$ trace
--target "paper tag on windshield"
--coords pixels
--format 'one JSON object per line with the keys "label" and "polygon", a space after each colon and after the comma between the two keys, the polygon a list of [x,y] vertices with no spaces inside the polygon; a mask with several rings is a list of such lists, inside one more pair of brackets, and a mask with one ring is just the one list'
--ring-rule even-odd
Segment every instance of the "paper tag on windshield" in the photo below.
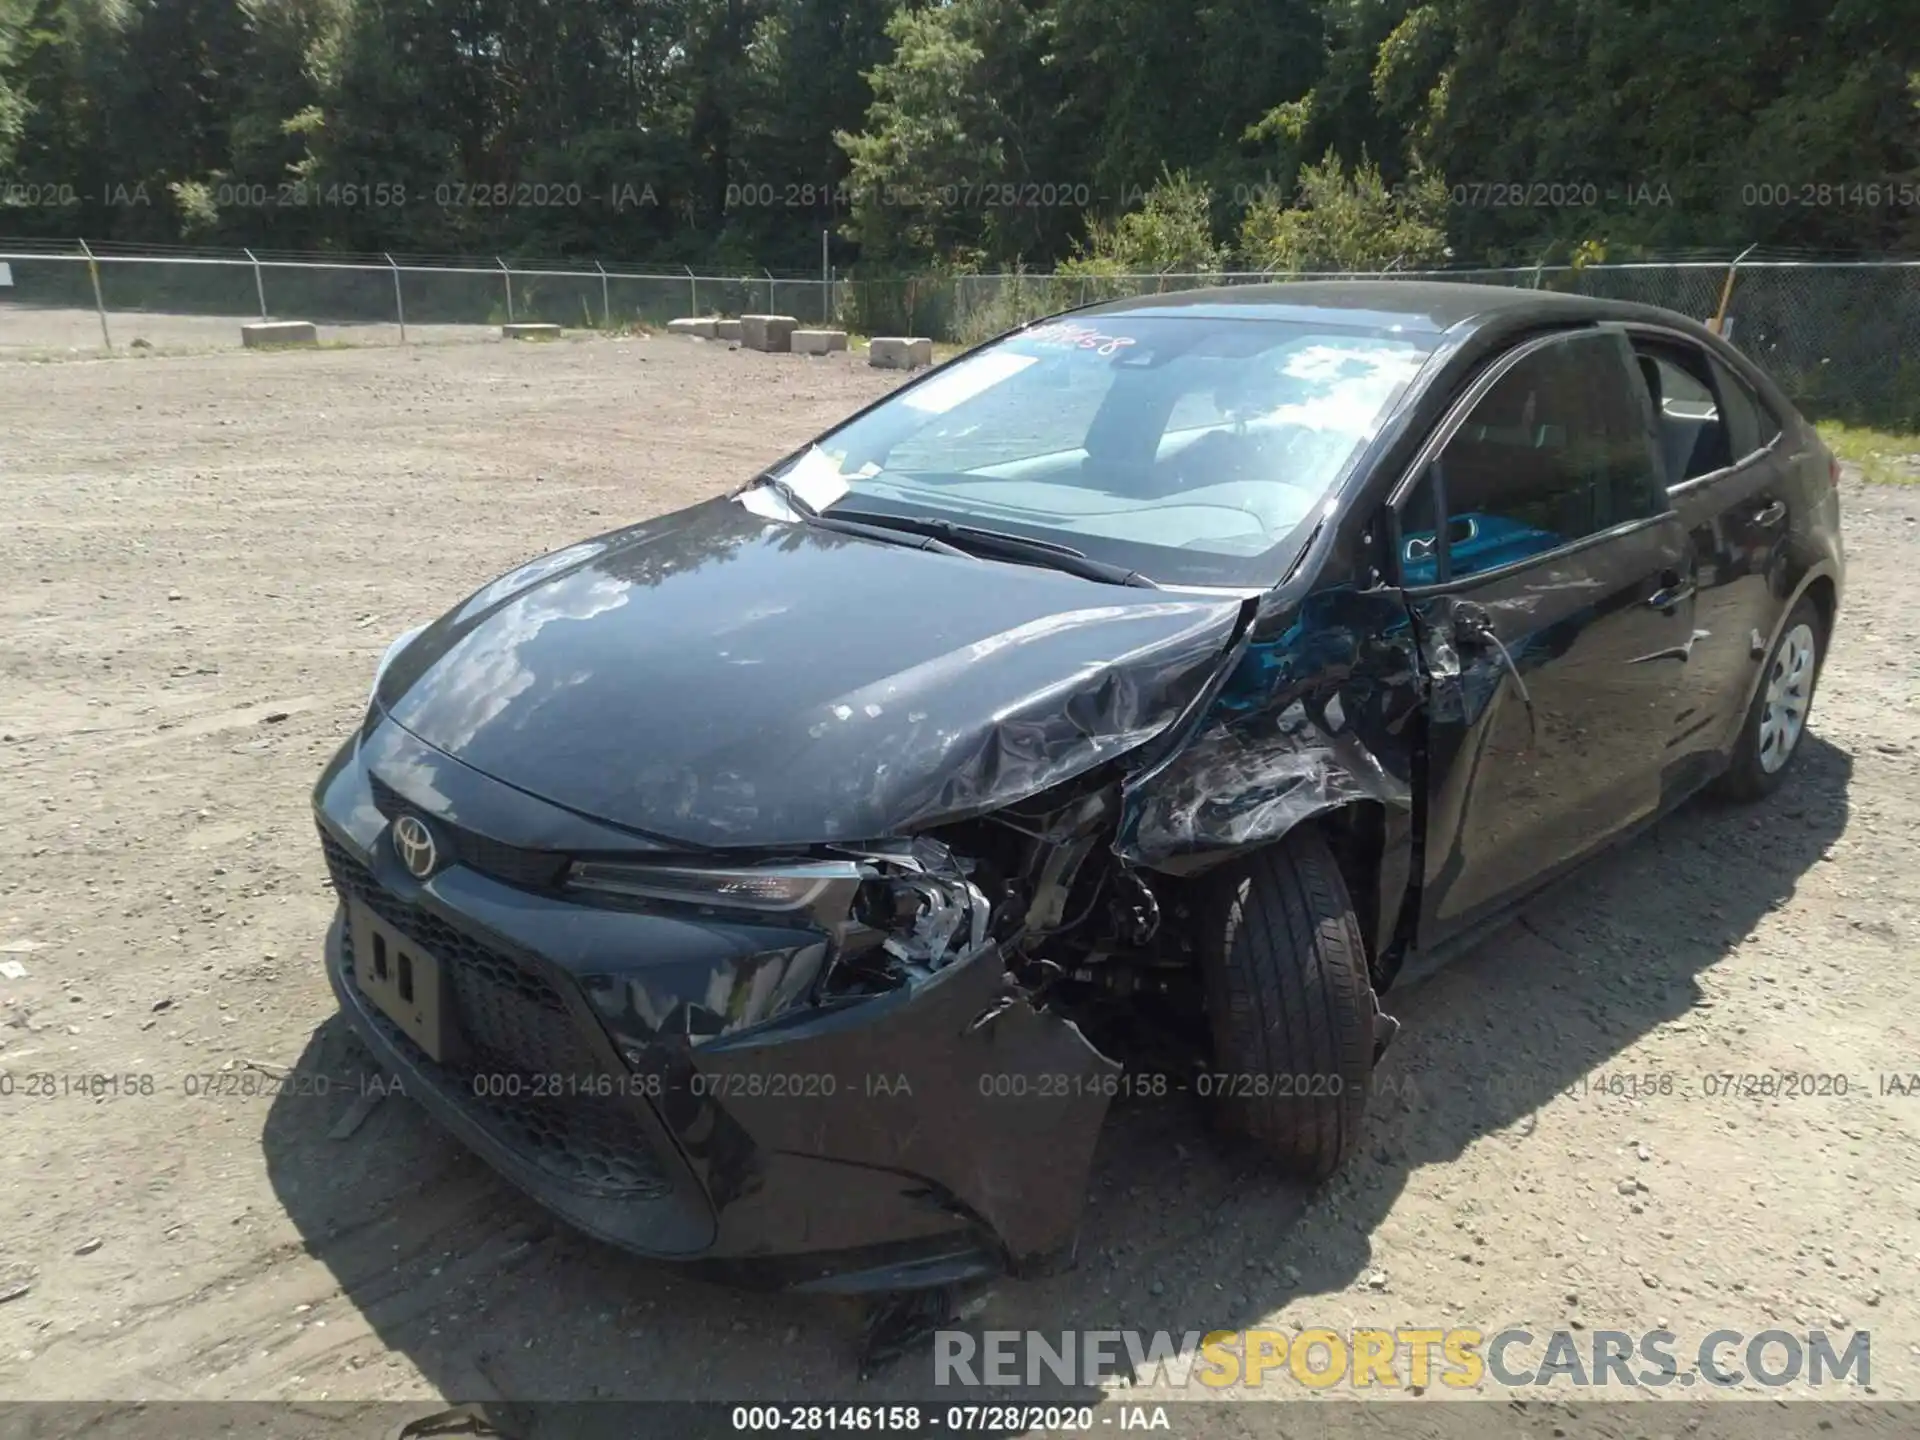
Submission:
{"label": "paper tag on windshield", "polygon": [[844,497],[850,489],[835,458],[817,447],[809,449],[789,470],[779,477],[815,510],[824,510]]}

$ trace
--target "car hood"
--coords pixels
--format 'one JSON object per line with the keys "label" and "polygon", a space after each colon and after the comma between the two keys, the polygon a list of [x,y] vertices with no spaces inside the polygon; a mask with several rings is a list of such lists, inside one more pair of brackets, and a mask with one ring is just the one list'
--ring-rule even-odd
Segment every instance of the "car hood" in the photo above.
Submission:
{"label": "car hood", "polygon": [[399,650],[378,684],[377,702],[405,729],[476,770],[584,814],[690,847],[769,846],[876,839],[982,812],[1035,794],[1151,739],[1172,722],[1223,662],[1241,601],[1108,586],[1043,569],[934,553],[757,516],[730,500],[717,500],[545,556],[493,582]]}

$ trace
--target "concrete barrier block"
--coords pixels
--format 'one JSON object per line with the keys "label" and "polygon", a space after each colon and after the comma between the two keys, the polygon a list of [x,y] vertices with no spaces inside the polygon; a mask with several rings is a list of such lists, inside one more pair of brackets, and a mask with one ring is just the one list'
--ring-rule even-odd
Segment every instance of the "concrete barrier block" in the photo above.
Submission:
{"label": "concrete barrier block", "polygon": [[710,317],[690,317],[671,320],[668,326],[669,334],[696,338],[711,339],[715,338],[716,320]]}
{"label": "concrete barrier block", "polygon": [[932,365],[932,342],[930,338],[875,337],[869,343],[869,363],[872,367],[909,370]]}
{"label": "concrete barrier block", "polygon": [[772,353],[788,353],[791,347],[791,338],[798,325],[797,319],[790,316],[764,315],[745,315],[740,318],[742,348]]}
{"label": "concrete barrier block", "polygon": [[824,355],[848,350],[848,340],[846,332],[838,330],[807,329],[794,331],[791,337],[792,353],[806,355]]}
{"label": "concrete barrier block", "polygon": [[738,343],[742,340],[742,325],[740,319],[720,319],[715,321],[714,339]]}
{"label": "concrete barrier block", "polygon": [[264,348],[317,345],[317,328],[312,322],[297,321],[247,323],[241,327],[242,342],[244,348]]}
{"label": "concrete barrier block", "polygon": [[502,325],[502,338],[507,339],[536,340],[552,340],[560,338],[562,332],[560,325],[543,323],[515,323]]}

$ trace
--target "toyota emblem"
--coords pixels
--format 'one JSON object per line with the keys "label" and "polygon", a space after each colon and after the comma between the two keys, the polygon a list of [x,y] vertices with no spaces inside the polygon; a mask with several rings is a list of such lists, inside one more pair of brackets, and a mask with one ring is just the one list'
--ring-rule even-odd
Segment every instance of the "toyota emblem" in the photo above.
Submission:
{"label": "toyota emblem", "polygon": [[439,858],[432,832],[424,822],[412,815],[402,815],[392,825],[392,840],[394,851],[404,866],[415,878],[424,880],[434,872]]}

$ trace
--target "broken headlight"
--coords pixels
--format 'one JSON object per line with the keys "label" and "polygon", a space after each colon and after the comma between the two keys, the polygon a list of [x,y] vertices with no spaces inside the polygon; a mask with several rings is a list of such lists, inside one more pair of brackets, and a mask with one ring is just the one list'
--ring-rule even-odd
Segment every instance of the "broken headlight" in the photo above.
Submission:
{"label": "broken headlight", "polygon": [[923,978],[986,943],[993,905],[945,846],[919,839],[871,850],[843,851],[844,859],[723,866],[615,861],[578,861],[568,870],[568,888],[591,895],[798,916],[831,934],[848,968],[884,988],[910,978]]}
{"label": "broken headlight", "polygon": [[827,862],[724,868],[604,862],[576,862],[569,871],[568,884],[575,889],[602,894],[771,913],[790,913],[812,909],[836,884],[850,889],[862,879],[861,869],[850,862]]}
{"label": "broken headlight", "polygon": [[967,879],[911,874],[872,880],[863,889],[857,914],[865,923],[884,934],[880,949],[912,970],[930,972],[979,947],[986,940],[990,906],[981,890]]}
{"label": "broken headlight", "polygon": [[849,928],[830,984],[893,987],[904,981],[923,979],[984,945],[989,935],[993,904],[970,876],[971,864],[958,860],[945,846],[924,837],[861,851],[863,881],[852,903]]}

